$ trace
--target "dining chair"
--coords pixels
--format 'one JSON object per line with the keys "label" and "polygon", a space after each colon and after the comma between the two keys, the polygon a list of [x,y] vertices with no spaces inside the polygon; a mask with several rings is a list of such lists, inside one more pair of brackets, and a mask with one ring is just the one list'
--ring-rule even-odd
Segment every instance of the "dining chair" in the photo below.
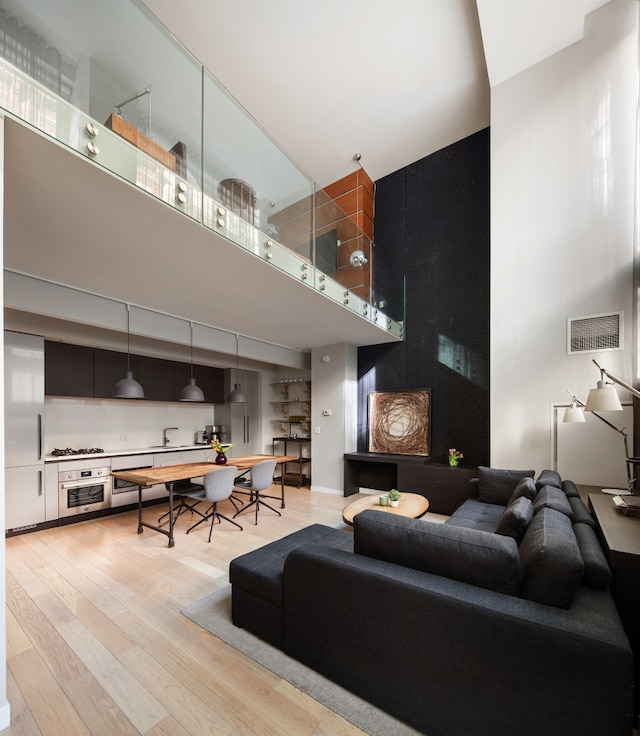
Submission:
{"label": "dining chair", "polygon": [[252,466],[250,479],[244,482],[237,482],[235,488],[245,493],[250,493],[250,502],[245,506],[234,514],[234,518],[252,507],[255,507],[255,523],[257,526],[258,520],[258,514],[260,506],[265,506],[280,516],[282,513],[261,499],[260,492],[270,487],[273,482],[273,477],[277,461],[274,459],[268,459],[259,462]]}
{"label": "dining chair", "polygon": [[[195,507],[204,500],[203,494],[204,488],[203,484],[193,483],[191,479],[179,480],[173,483],[173,492],[174,500],[178,500],[171,509],[160,516],[158,520],[160,526],[164,526],[169,521],[168,517],[163,523],[163,519],[173,512],[174,522],[185,512],[189,511],[198,515],[204,519],[207,516]],[[165,485],[169,491],[168,484]]]}
{"label": "dining chair", "polygon": [[222,466],[211,471],[205,475],[203,480],[204,490],[200,495],[200,500],[205,500],[211,502],[211,507],[205,516],[193,525],[187,530],[187,534],[201,524],[210,519],[211,521],[208,542],[211,541],[213,526],[216,520],[220,521],[223,519],[233,524],[242,530],[242,526],[230,518],[218,512],[217,507],[218,503],[229,498],[233,490],[235,476],[238,469],[236,466]]}

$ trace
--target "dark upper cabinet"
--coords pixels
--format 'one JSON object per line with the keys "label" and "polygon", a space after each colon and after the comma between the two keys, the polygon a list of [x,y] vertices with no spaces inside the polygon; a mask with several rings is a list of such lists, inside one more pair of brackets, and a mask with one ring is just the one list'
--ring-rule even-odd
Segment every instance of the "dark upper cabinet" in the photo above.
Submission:
{"label": "dark upper cabinet", "polygon": [[226,403],[224,376],[224,369],[210,366],[205,367],[205,376],[204,385],[205,399],[207,403],[221,404]]}
{"label": "dark upper cabinet", "polygon": [[[50,395],[113,398],[115,383],[124,378],[128,367],[133,373],[135,379],[142,385],[146,400],[159,401],[179,401],[181,389],[188,384],[191,374],[191,364],[132,354],[128,357],[126,353],[54,342],[45,341],[45,394]],[[205,403],[225,403],[224,380],[224,369],[209,366],[193,365],[193,374],[197,384],[203,390]]]}
{"label": "dark upper cabinet", "polygon": [[[204,403],[225,403],[224,388],[224,370],[216,367],[197,365],[193,365],[193,376],[196,380],[196,385],[204,391]],[[181,389],[188,384],[191,375],[191,365],[187,363],[174,362],[174,391],[175,401],[179,400]]]}
{"label": "dark upper cabinet", "polygon": [[142,385],[146,400],[163,401],[174,401],[174,362],[146,356],[138,356],[138,374],[135,379]]}
{"label": "dark upper cabinet", "polygon": [[53,396],[68,396],[93,397],[93,390],[94,351],[92,348],[57,342],[45,341],[45,394]]}
{"label": "dark upper cabinet", "polygon": [[[115,383],[125,377],[128,363],[127,358],[127,354],[118,352],[100,349],[95,349],[94,351],[93,396],[97,398],[113,398]],[[133,372],[135,379],[139,381],[138,374],[138,357],[134,355],[130,355],[129,366]]]}

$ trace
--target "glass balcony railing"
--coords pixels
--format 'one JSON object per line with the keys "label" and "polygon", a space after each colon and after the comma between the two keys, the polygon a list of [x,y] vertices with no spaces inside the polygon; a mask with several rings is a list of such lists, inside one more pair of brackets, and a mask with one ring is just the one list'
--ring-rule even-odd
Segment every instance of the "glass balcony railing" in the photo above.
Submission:
{"label": "glass balcony railing", "polygon": [[257,123],[173,37],[138,0],[84,0],[80,7],[75,0],[0,0],[0,107],[224,237],[298,279],[398,337],[402,337],[404,317],[404,276],[394,274],[393,265],[376,256],[375,245],[327,194],[289,160]]}

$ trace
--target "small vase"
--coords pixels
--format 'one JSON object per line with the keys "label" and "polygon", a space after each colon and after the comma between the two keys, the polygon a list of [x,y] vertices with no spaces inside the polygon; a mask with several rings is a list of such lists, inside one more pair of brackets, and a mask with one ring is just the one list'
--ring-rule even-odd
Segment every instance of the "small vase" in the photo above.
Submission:
{"label": "small vase", "polygon": [[223,465],[227,463],[227,459],[226,454],[222,453],[218,453],[216,457],[214,462],[219,465]]}
{"label": "small vase", "polygon": [[459,458],[449,457],[449,466],[452,467],[458,467],[459,463]]}

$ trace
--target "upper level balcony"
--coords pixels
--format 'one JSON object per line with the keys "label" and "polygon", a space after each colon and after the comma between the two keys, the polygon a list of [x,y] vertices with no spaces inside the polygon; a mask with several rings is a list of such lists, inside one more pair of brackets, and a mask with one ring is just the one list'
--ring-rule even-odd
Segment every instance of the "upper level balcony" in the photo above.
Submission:
{"label": "upper level balcony", "polygon": [[[120,0],[106,4],[98,0],[83,0],[81,14],[72,0],[3,0],[0,12],[0,108],[75,153],[163,203],[218,238],[222,238],[260,261],[259,269],[276,269],[367,323],[368,342],[392,342],[403,338],[404,310],[404,274],[394,274],[393,261],[376,252],[374,241],[354,215],[346,215],[333,198],[329,187],[320,188],[292,162],[250,116],[138,0]],[[190,255],[188,242],[179,244],[186,258]],[[242,276],[236,273],[238,288],[242,288]]]}

